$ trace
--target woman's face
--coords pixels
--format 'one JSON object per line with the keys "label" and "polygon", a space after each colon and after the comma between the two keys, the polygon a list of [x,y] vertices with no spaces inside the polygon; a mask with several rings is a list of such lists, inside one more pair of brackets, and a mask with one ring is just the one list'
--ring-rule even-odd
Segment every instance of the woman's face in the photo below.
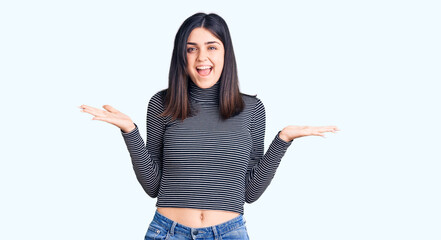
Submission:
{"label": "woman's face", "polygon": [[194,83],[201,88],[208,88],[214,85],[219,79],[223,69],[224,59],[224,47],[222,42],[206,29],[200,27],[192,30],[187,41],[187,72]]}

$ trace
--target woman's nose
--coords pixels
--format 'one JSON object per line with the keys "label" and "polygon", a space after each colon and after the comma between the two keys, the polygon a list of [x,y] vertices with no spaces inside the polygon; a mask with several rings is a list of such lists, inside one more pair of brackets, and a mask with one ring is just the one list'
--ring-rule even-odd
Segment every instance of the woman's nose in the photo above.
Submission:
{"label": "woman's nose", "polygon": [[205,61],[207,59],[207,55],[206,51],[202,50],[199,52],[199,54],[197,60],[200,61]]}

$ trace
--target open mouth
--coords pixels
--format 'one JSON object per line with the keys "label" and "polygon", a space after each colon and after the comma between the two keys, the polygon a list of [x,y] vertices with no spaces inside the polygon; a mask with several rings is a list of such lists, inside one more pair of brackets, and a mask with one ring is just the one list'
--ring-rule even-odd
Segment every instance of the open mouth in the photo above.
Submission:
{"label": "open mouth", "polygon": [[212,69],[212,66],[203,66],[205,67],[196,68],[197,71],[200,76],[207,76],[211,73]]}

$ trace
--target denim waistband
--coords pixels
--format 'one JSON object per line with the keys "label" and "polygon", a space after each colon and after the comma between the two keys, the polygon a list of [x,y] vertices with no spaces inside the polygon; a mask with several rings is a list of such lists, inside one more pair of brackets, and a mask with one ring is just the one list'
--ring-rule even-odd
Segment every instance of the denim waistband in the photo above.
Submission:
{"label": "denim waistband", "polygon": [[153,221],[161,225],[168,230],[172,236],[177,232],[181,234],[186,235],[191,238],[192,237],[196,237],[200,238],[218,236],[226,233],[236,229],[244,225],[245,225],[246,221],[242,214],[226,222],[216,225],[208,227],[198,228],[194,228],[183,225],[179,223],[168,218],[161,214],[156,210],[155,212]]}

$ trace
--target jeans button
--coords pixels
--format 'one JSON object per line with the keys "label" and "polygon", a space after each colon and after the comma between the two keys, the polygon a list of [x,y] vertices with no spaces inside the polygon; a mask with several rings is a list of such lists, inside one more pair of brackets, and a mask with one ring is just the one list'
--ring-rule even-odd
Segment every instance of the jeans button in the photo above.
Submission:
{"label": "jeans button", "polygon": [[198,230],[194,230],[193,233],[195,235],[199,234],[198,233]]}

